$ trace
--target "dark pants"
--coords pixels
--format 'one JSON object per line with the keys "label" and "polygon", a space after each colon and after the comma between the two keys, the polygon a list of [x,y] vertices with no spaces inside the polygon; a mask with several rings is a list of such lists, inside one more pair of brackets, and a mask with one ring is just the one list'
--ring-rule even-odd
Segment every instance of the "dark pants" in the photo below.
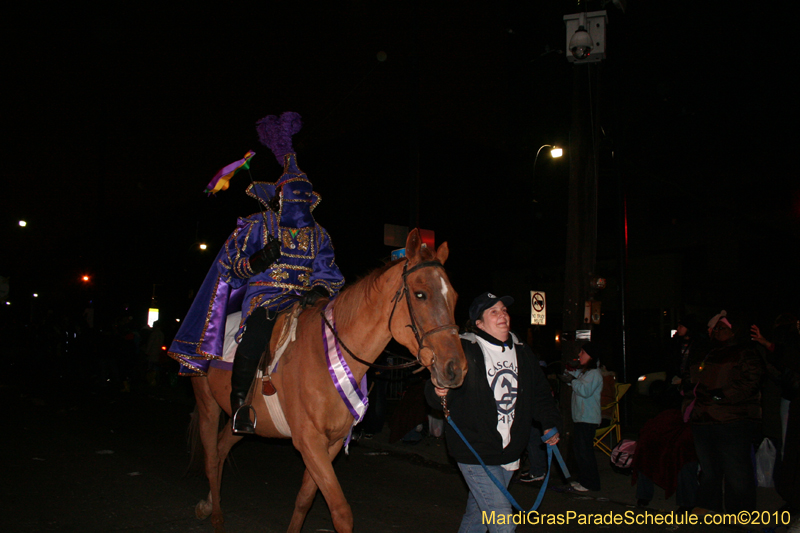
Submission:
{"label": "dark pants", "polygon": [[[680,507],[695,507],[698,484],[698,479],[697,475],[698,463],[693,461],[684,464],[678,474],[676,497],[676,504]],[[654,484],[652,480],[639,471],[637,475],[637,499],[651,501],[654,496]]]}
{"label": "dark pants", "polygon": [[573,450],[577,472],[577,479],[580,484],[586,488],[593,491],[599,491],[601,487],[599,473],[594,450],[593,441],[598,424],[592,424],[579,422],[575,422],[573,428]]}
{"label": "dark pants", "polygon": [[529,464],[529,472],[531,476],[535,477],[544,476],[547,472],[547,450],[546,445],[541,439],[543,432],[536,426],[532,424],[529,440],[527,447]]}
{"label": "dark pants", "polygon": [[[701,471],[700,482],[697,495],[697,505],[702,508],[720,512],[736,513],[740,511],[756,509],[756,487],[751,450],[758,427],[757,423],[749,420],[741,420],[722,424],[692,425],[692,431]],[[723,500],[723,482],[724,484],[724,503]]]}

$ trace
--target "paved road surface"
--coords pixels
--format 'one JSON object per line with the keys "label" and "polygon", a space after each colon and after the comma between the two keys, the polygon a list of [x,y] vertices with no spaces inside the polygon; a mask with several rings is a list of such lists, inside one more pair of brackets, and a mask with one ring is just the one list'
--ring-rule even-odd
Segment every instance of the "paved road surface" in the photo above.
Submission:
{"label": "paved road surface", "polygon": [[[175,388],[153,389],[142,386],[128,393],[89,387],[69,387],[43,383],[39,391],[24,394],[16,382],[2,385],[0,393],[11,419],[0,445],[3,461],[0,506],[0,532],[59,532],[102,533],[118,531],[145,533],[214,531],[209,522],[194,518],[194,506],[208,491],[201,473],[185,473],[189,458],[185,434],[194,402],[184,383]],[[404,448],[365,441],[352,447],[350,456],[339,455],[335,468],[355,515],[356,531],[372,533],[423,532],[456,532],[468,493],[456,468],[444,460],[434,461],[422,454],[404,452]],[[236,447],[222,487],[227,531],[276,533],[286,531],[303,471],[302,459],[288,441],[248,438]],[[549,491],[539,511],[550,513],[641,513],[629,505],[632,492],[627,479],[614,479],[620,488],[602,498]],[[330,516],[324,500],[319,495],[304,526],[307,532],[333,531]],[[536,487],[515,484],[511,491],[527,509],[535,501]],[[602,527],[602,531],[675,531],[675,526],[647,526],[615,525]],[[549,531],[586,531],[587,526],[574,524],[552,527],[520,526],[518,532]],[[721,527],[683,527],[681,531],[715,531]],[[444,446],[440,440],[423,446]],[[443,448],[433,450],[443,458]]]}

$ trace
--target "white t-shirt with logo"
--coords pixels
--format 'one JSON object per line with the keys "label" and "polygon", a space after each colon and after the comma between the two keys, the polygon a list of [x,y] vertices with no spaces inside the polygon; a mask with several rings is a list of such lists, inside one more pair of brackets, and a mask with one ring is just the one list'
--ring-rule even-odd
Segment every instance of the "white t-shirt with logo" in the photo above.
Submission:
{"label": "white t-shirt with logo", "polygon": [[[486,377],[490,387],[493,391],[498,415],[497,430],[501,436],[504,449],[511,441],[511,429],[514,419],[517,398],[518,374],[517,355],[513,343],[511,347],[507,346],[497,346],[477,336],[477,341],[483,353],[486,370]],[[519,468],[519,459],[513,463],[502,465],[506,470],[515,470]]]}

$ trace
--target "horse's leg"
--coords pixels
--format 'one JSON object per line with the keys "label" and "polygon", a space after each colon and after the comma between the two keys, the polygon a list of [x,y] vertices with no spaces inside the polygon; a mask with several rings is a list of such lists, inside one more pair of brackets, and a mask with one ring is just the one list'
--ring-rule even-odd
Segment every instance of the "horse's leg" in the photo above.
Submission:
{"label": "horse's leg", "polygon": [[199,502],[195,509],[197,517],[201,519],[208,517],[210,504],[211,521],[216,533],[222,533],[224,529],[224,521],[220,503],[221,467],[218,454],[217,437],[221,408],[214,398],[207,377],[194,377],[192,382],[199,414],[199,428],[201,441],[204,449],[205,471],[209,483],[210,489],[208,500]]}
{"label": "horse's leg", "polygon": [[309,510],[317,493],[318,487],[308,469],[305,469],[301,488],[296,498],[295,507],[290,524],[288,529],[288,533],[299,533]]}
{"label": "horse's leg", "polygon": [[219,432],[217,440],[218,472],[217,484],[221,487],[224,464],[229,453],[234,444],[243,439],[243,435],[237,435],[233,433],[227,425]]}
{"label": "horse's leg", "polygon": [[[330,511],[334,527],[337,533],[352,533],[353,527],[353,518],[351,509],[344,495],[333,468],[332,462],[344,443],[340,440],[329,446],[326,437],[318,434],[311,438],[304,439],[298,448],[301,453],[307,469],[306,474],[310,473],[313,480],[323,494]],[[305,474],[298,500],[304,495],[304,491],[309,489]],[[293,514],[292,525],[296,522]],[[290,533],[300,530],[292,530],[290,525]],[[296,506],[295,515],[299,512]]]}

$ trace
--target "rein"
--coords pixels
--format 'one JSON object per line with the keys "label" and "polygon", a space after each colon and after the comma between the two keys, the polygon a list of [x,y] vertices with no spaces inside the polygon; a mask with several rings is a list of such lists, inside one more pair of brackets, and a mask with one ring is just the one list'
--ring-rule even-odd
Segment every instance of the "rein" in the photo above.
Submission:
{"label": "rein", "polygon": [[546,491],[552,468],[552,461],[554,454],[564,475],[568,480],[571,476],[557,446],[547,443],[550,438],[559,431],[557,428],[553,428],[541,437],[542,442],[546,443],[547,454],[547,472],[534,504],[530,510],[526,511],[520,506],[507,489],[504,484],[493,475],[475,449],[471,446],[450,416],[449,410],[447,406],[446,397],[441,397],[442,405],[446,420],[463,442],[476,458],[488,476],[508,500],[514,508],[526,514],[537,510],[541,502]]}
{"label": "rein", "polygon": [[341,339],[338,334],[329,322],[323,312],[320,313],[325,324],[332,333],[335,339],[350,356],[358,362],[367,366],[381,370],[389,370],[409,368],[421,364],[416,360],[410,361],[396,365],[382,365],[365,361],[354,354]]}
{"label": "rein", "polygon": [[[403,270],[403,285],[395,294],[392,299],[394,303],[389,318],[388,325],[390,332],[394,313],[400,300],[404,293],[411,324],[405,326],[411,328],[418,343],[418,349],[415,360],[395,365],[382,365],[365,361],[354,354],[344,343],[328,321],[323,312],[320,313],[325,324],[331,331],[337,341],[353,359],[366,366],[382,370],[389,370],[410,368],[417,365],[421,365],[420,358],[425,338],[435,333],[449,329],[458,329],[457,324],[448,324],[434,328],[420,335],[418,323],[413,310],[407,279],[410,274],[418,270],[431,267],[436,268],[444,268],[441,262],[434,260],[422,262],[409,269],[407,257]],[[435,362],[436,354],[434,353],[431,363]]]}

